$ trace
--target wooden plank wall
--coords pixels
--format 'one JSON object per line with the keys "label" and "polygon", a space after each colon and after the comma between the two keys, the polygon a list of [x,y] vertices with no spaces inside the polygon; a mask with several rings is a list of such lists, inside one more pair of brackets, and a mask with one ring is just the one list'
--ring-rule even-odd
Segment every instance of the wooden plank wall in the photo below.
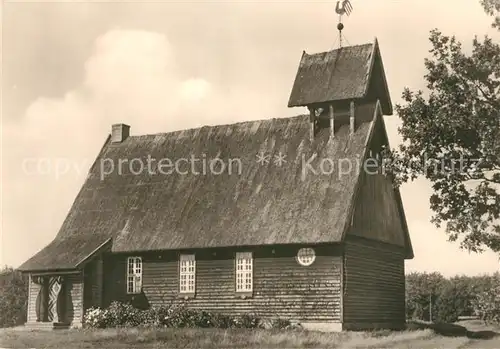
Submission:
{"label": "wooden plank wall", "polygon": [[[380,170],[374,167],[368,167],[361,172],[359,190],[351,227],[347,234],[344,256],[343,325],[344,329],[391,328],[401,328],[405,322],[405,287],[404,260],[407,253],[406,238],[403,226],[403,219],[398,207],[398,203],[390,177],[386,177]],[[375,133],[370,145],[371,157],[381,161],[380,150],[387,142],[382,122],[380,118],[375,125]],[[373,161],[366,165],[374,165]]]}
{"label": "wooden plank wall", "polygon": [[353,225],[350,234],[351,234],[400,246],[405,246],[405,237],[402,223],[398,208],[395,194],[390,179],[381,174],[376,174],[362,173],[360,180],[361,184],[359,199],[357,203],[353,220]]}
{"label": "wooden plank wall", "polygon": [[344,283],[344,307],[343,320],[345,329],[361,329],[382,327],[387,328],[401,328],[405,322],[405,287],[404,264],[404,249],[356,237],[349,237],[345,246]]}
{"label": "wooden plank wall", "polygon": [[28,303],[27,316],[27,322],[36,322],[37,319],[36,314],[36,299],[41,288],[41,285],[34,283],[30,274],[29,283]]}
{"label": "wooden plank wall", "polygon": [[[317,258],[311,266],[300,266],[295,258],[298,248],[273,248],[262,248],[254,250],[254,276],[253,295],[245,299],[235,293],[235,263],[234,258],[235,250],[189,251],[196,254],[196,296],[186,301],[190,307],[210,311],[216,311],[231,315],[241,315],[251,313],[261,317],[276,317],[323,322],[340,322],[340,291],[342,258],[339,251],[330,246],[316,247]],[[153,254],[143,254],[143,295],[131,296],[126,294],[126,256],[113,256],[105,261],[106,276],[105,281],[105,304],[109,304],[112,300],[127,301],[133,299],[133,304],[138,307],[183,302],[183,298],[179,298],[178,254],[164,252]]]}
{"label": "wooden plank wall", "polygon": [[382,164],[381,152],[382,148],[388,141],[385,136],[384,125],[379,117],[379,121],[374,124],[374,135],[371,141],[369,157],[376,160],[365,163],[366,168],[362,168],[359,180],[360,186],[351,227],[349,234],[385,242],[391,244],[402,246],[406,246],[406,238],[403,227],[403,222],[397,199],[391,178],[385,175],[381,168],[377,168],[373,165]]}
{"label": "wooden plank wall", "polygon": [[102,306],[103,288],[103,259],[101,255],[96,261],[95,264],[95,279],[94,304],[95,306],[100,307]]}
{"label": "wooden plank wall", "polygon": [[83,310],[83,276],[80,272],[80,274],[72,274],[65,276],[67,289],[66,296],[66,322],[70,323],[74,326],[81,326],[82,322]]}
{"label": "wooden plank wall", "polygon": [[85,310],[93,306],[98,307],[102,307],[103,280],[103,260],[101,256],[89,263],[85,266],[84,271],[84,308]]}
{"label": "wooden plank wall", "polygon": [[371,80],[369,86],[368,92],[364,100],[366,102],[370,101],[371,102],[376,102],[378,98],[379,100],[383,100],[384,94],[388,92],[385,91],[384,80],[384,73],[382,64],[381,57],[377,55],[373,66],[373,70],[371,74]]}

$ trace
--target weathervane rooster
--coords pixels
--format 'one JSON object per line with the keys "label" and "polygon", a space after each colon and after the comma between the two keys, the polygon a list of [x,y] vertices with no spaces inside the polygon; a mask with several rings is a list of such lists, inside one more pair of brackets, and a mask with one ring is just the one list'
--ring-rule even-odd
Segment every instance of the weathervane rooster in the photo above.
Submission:
{"label": "weathervane rooster", "polygon": [[340,15],[341,16],[345,14],[346,14],[349,16],[353,9],[352,5],[350,2],[350,0],[338,0],[336,6],[336,10],[335,8],[336,13]]}
{"label": "weathervane rooster", "polygon": [[335,12],[339,15],[339,24],[338,22],[337,28],[339,31],[339,40],[340,38],[339,46],[342,47],[342,31],[344,27],[343,23],[342,22],[342,17],[345,13],[348,17],[349,16],[353,9],[352,5],[350,1],[351,0],[338,0],[336,4]]}

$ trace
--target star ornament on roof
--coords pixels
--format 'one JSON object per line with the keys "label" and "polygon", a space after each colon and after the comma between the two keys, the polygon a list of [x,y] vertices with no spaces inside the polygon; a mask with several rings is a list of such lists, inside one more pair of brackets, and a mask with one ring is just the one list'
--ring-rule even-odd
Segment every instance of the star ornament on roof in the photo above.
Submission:
{"label": "star ornament on roof", "polygon": [[340,15],[341,16],[345,14],[348,16],[349,16],[353,9],[352,5],[350,1],[351,0],[338,0],[336,4],[336,10],[335,8],[336,13]]}

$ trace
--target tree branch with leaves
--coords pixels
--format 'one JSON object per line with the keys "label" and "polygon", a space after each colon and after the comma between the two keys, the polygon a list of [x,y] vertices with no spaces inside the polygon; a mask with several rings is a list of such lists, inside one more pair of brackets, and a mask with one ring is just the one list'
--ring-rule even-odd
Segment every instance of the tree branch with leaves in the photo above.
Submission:
{"label": "tree branch with leaves", "polygon": [[[488,248],[500,253],[500,45],[487,36],[481,40],[474,37],[471,54],[466,54],[454,36],[446,36],[436,29],[431,31],[430,40],[432,45],[431,58],[425,59],[427,91],[412,92],[407,87],[402,94],[403,104],[394,108],[402,121],[399,131],[404,141],[398,150],[387,151],[390,158],[390,169],[398,185],[422,176],[431,182],[433,191],[430,200],[430,206],[434,214],[431,220],[439,227],[444,224],[451,241],[460,240],[463,248],[478,252]],[[500,0],[481,0],[482,4],[488,14],[496,17],[492,26],[500,30]]]}
{"label": "tree branch with leaves", "polygon": [[488,15],[495,17],[493,24],[492,22],[492,27],[500,29],[500,0],[481,0],[481,4],[485,10]]}

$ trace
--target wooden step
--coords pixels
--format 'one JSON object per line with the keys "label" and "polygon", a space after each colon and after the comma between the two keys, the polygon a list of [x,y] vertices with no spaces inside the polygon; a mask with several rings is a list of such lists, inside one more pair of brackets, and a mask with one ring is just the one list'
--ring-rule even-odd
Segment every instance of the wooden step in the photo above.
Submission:
{"label": "wooden step", "polygon": [[67,323],[63,323],[43,322],[26,322],[24,326],[29,329],[38,330],[43,330],[64,329],[68,329],[71,325]]}
{"label": "wooden step", "polygon": [[53,328],[54,330],[63,329],[68,329],[70,328],[70,324],[68,323],[56,322],[58,323],[53,323]]}
{"label": "wooden step", "polygon": [[25,322],[25,327],[35,330],[52,330],[53,328],[53,323],[51,322],[27,322],[26,324]]}

